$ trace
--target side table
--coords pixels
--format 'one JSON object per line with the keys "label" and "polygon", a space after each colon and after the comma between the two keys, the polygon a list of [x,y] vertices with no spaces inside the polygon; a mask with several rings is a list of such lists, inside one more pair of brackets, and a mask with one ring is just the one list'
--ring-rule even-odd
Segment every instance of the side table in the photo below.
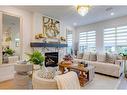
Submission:
{"label": "side table", "polygon": [[27,73],[33,70],[33,65],[31,64],[15,64],[14,66],[14,70],[17,72],[14,74],[14,79],[15,89],[28,89],[32,88],[32,85],[31,78],[29,77],[29,73]]}

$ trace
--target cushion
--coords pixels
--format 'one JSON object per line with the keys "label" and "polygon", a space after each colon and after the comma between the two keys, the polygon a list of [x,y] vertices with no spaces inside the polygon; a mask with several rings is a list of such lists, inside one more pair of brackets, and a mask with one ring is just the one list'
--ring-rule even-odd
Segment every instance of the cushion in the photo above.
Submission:
{"label": "cushion", "polygon": [[116,55],[117,60],[122,60],[122,56],[120,55]]}
{"label": "cushion", "polygon": [[96,61],[97,60],[97,56],[95,52],[91,52],[90,55],[90,61]]}
{"label": "cushion", "polygon": [[116,56],[116,55],[111,53],[107,53],[106,58],[106,62],[115,64]]}
{"label": "cushion", "polygon": [[83,57],[84,60],[89,60],[90,56],[90,52],[84,52]]}
{"label": "cushion", "polygon": [[77,56],[78,59],[82,59],[83,57],[83,53],[78,53]]}
{"label": "cushion", "polygon": [[106,62],[106,53],[97,53],[97,61],[100,62]]}
{"label": "cushion", "polygon": [[38,72],[38,76],[41,78],[49,79],[53,79],[54,77],[54,73],[50,71],[45,71],[41,70]]}

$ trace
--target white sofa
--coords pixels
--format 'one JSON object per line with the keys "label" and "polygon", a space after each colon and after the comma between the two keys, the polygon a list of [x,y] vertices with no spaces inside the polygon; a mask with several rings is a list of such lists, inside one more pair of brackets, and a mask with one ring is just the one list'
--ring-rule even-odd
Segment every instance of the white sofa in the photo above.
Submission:
{"label": "white sofa", "polygon": [[81,58],[81,54],[78,55],[76,59],[75,57],[74,61],[78,62],[82,62],[85,61],[83,62],[93,65],[95,68],[95,72],[108,75],[116,77],[121,77],[119,76],[123,73],[124,69],[124,63],[122,59],[121,61],[121,59],[118,55],[106,53],[100,53],[102,54],[98,53],[86,52],[86,54],[85,52]]}

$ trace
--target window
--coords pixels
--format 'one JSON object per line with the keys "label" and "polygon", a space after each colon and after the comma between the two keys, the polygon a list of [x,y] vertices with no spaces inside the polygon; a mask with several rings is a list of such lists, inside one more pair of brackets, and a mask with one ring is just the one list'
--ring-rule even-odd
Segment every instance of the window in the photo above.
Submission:
{"label": "window", "polygon": [[68,45],[67,50],[67,54],[72,54],[72,32],[68,31],[67,34],[67,43]]}
{"label": "window", "polygon": [[116,35],[115,28],[107,28],[109,29],[104,29],[104,43],[105,51],[111,52],[115,51],[115,46],[116,38],[115,40]]}
{"label": "window", "polygon": [[110,52],[114,52],[115,51],[119,53],[125,51],[127,51],[127,26],[121,26],[123,27],[112,28],[104,29],[104,43],[105,51]]}
{"label": "window", "polygon": [[81,32],[79,35],[79,46],[80,52],[89,51],[95,51],[96,49],[96,31],[89,31],[87,32]]}

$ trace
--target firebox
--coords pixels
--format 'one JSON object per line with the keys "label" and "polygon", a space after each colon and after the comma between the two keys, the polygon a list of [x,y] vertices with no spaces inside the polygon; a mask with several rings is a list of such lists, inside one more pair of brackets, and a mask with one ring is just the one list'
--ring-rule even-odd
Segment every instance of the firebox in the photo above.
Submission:
{"label": "firebox", "polygon": [[45,66],[48,67],[54,67],[59,65],[57,65],[58,63],[58,52],[48,52],[46,53],[45,54]]}

